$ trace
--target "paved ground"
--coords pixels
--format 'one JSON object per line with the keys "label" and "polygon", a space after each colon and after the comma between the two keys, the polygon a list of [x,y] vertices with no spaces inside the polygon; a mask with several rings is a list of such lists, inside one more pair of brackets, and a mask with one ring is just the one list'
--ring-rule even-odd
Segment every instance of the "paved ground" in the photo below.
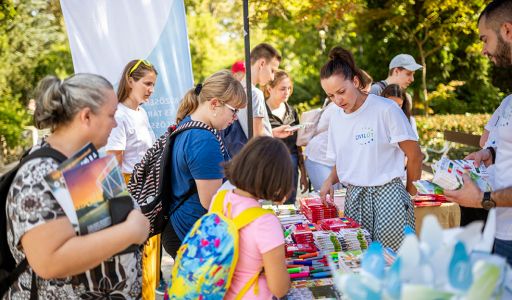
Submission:
{"label": "paved ground", "polygon": [[[174,261],[170,255],[168,255],[162,248],[163,253],[161,265],[161,269],[163,273],[164,280],[169,281],[171,272],[173,265]],[[156,300],[163,300],[163,296],[157,295],[156,296]]]}

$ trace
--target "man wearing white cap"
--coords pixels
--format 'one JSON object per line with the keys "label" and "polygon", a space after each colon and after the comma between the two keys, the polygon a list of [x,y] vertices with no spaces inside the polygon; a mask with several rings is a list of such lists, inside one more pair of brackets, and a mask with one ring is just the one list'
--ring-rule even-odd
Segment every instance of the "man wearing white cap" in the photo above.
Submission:
{"label": "man wearing white cap", "polygon": [[413,57],[408,54],[399,54],[394,57],[391,61],[389,65],[389,70],[388,77],[384,80],[377,82],[371,86],[370,93],[380,95],[382,91],[387,85],[392,84],[396,84],[400,86],[404,91],[414,80],[414,75],[415,71],[420,69],[423,67],[421,65],[417,64]]}

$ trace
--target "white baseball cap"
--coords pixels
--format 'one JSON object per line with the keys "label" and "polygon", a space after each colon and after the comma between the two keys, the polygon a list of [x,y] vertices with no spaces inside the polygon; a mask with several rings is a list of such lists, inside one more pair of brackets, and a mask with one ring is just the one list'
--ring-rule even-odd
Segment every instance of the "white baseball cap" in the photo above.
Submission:
{"label": "white baseball cap", "polygon": [[392,69],[397,67],[401,67],[406,69],[410,71],[415,71],[422,68],[422,65],[417,64],[413,57],[411,55],[407,54],[399,54],[394,57],[391,61],[389,65],[389,69]]}

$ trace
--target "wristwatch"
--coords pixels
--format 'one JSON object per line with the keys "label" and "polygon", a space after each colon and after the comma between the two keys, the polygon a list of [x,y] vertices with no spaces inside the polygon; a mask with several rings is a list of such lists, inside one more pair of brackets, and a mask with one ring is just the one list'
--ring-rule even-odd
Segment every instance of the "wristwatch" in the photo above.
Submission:
{"label": "wristwatch", "polygon": [[496,207],[496,203],[495,201],[491,199],[491,192],[484,192],[483,198],[481,202],[482,207],[487,210],[489,210],[492,208]]}

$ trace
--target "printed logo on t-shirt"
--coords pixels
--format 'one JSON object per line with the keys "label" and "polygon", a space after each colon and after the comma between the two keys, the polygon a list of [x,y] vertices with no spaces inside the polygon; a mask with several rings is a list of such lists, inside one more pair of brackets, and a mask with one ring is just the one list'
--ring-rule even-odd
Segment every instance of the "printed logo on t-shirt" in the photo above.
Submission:
{"label": "printed logo on t-shirt", "polygon": [[511,120],[512,114],[512,101],[509,101],[508,105],[503,109],[503,110],[496,126],[499,127],[503,127],[508,126]]}
{"label": "printed logo on t-shirt", "polygon": [[374,140],[374,131],[372,128],[366,127],[364,127],[356,131],[355,136],[355,140],[358,144],[362,145],[366,145],[372,143]]}

